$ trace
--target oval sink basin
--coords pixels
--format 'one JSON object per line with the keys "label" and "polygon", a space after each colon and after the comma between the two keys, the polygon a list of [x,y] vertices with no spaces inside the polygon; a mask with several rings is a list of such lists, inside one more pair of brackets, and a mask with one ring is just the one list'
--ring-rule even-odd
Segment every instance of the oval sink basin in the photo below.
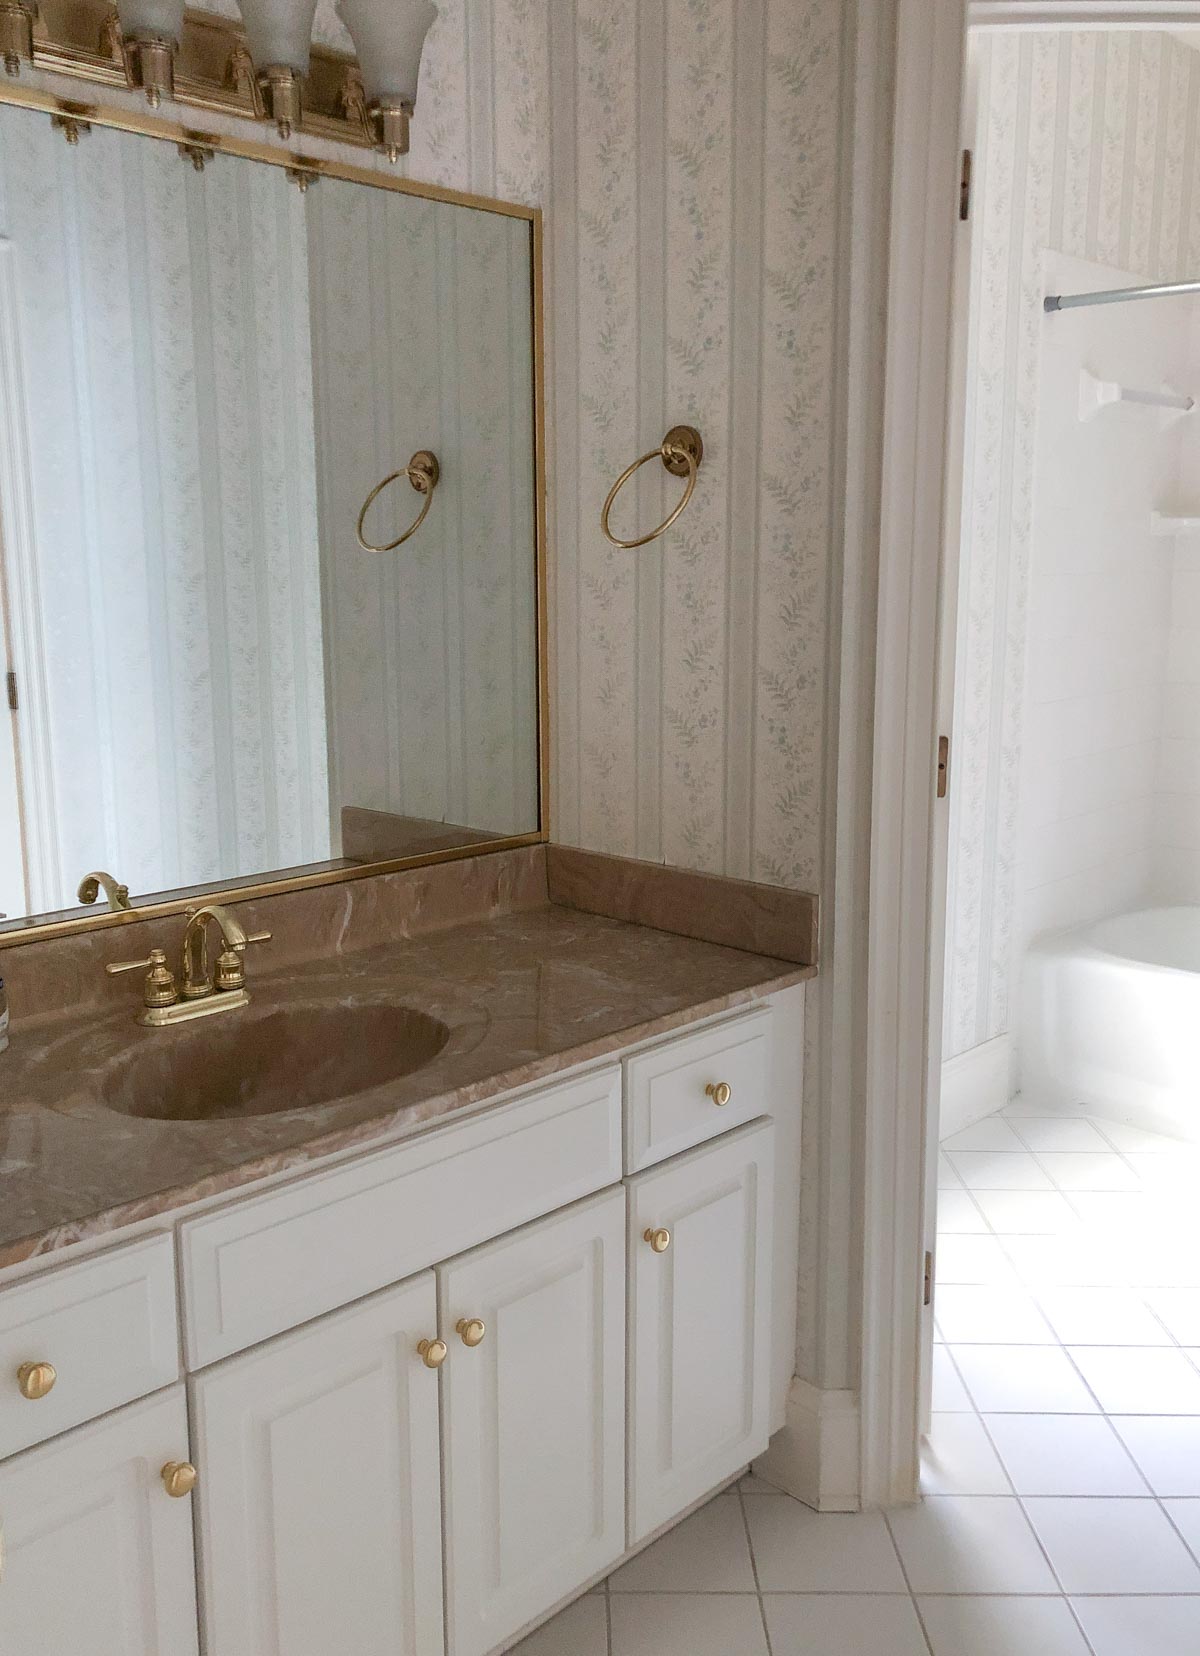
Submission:
{"label": "oval sink basin", "polygon": [[254,1118],[344,1101],[415,1072],[441,1053],[449,1038],[448,1026],[421,1011],[405,1007],[301,1007],[240,1011],[148,1034],[127,1062],[102,1083],[103,1103],[119,1113],[155,1120],[222,1121]]}

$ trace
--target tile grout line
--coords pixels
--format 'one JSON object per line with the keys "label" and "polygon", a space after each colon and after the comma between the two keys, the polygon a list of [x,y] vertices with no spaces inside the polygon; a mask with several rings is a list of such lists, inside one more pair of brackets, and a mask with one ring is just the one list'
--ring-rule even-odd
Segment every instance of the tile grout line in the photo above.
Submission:
{"label": "tile grout line", "polygon": [[[1028,1529],[1041,1553],[1052,1578],[1059,1588],[1059,1593],[1091,1656],[1096,1654],[1058,1572],[1014,1482],[1012,1475],[970,1387],[966,1383],[952,1354],[951,1361],[971,1403],[974,1416],[991,1448],[997,1463]],[[924,1629],[925,1625],[919,1604],[916,1605]]]}
{"label": "tile grout line", "polygon": [[[1014,1270],[1021,1288],[1034,1305],[1050,1329],[1099,1407],[1100,1401],[1072,1356],[1069,1343],[1061,1337],[1042,1305],[1035,1289],[1031,1288],[1006,1243],[1006,1236],[1019,1235],[1024,1239],[1044,1233],[1003,1233],[996,1231],[988,1215],[976,1199],[978,1192],[963,1184],[965,1189],[988,1229],[986,1233],[996,1239],[1010,1267]],[[1108,1194],[1108,1192],[1074,1192],[1059,1185],[1055,1180],[1052,1172],[1042,1162],[1038,1151],[1020,1134],[1020,1119],[1051,1119],[1047,1118],[1014,1118],[1010,1120],[1000,1115],[986,1119],[1003,1120],[1026,1147],[1022,1153],[1029,1154],[1051,1185],[1052,1191],[1066,1202],[1078,1224],[1087,1229],[1091,1223],[1072,1199],[1073,1194]],[[1182,1340],[1177,1337],[1147,1298],[1145,1285],[1123,1282],[1101,1285],[1114,1290],[1123,1288],[1133,1295],[1167,1337],[1167,1346],[1158,1348],[1132,1346],[1128,1349],[1170,1349],[1181,1350],[1189,1366],[1200,1372],[1200,1363],[1195,1360]],[[1105,1135],[1101,1123],[1090,1116],[1063,1117],[1063,1119],[1082,1121],[1093,1128],[1128,1169],[1137,1182],[1137,1190],[1111,1192],[1115,1195],[1148,1195],[1138,1170],[1129,1164],[1125,1155]],[[1043,1286],[1086,1287],[1091,1285],[1047,1284]],[[995,1151],[994,1155],[1015,1154],[1019,1152]],[[1066,1152],[1080,1154],[1098,1154],[1102,1152]],[[1038,1194],[1016,1190],[1012,1194]],[[1065,1232],[1043,1234],[1062,1236]],[[1077,1345],[1084,1345],[1090,1342],[1073,1342]],[[979,1286],[994,1286],[982,1282]],[[1108,1415],[1108,1411],[1101,1408],[1101,1412]],[[1012,1342],[1023,1344],[1031,1342]]]}
{"label": "tile grout line", "polygon": [[895,1536],[888,1511],[884,1511],[882,1515],[887,1533],[920,1630],[930,1656],[935,1656],[931,1637],[926,1624],[924,1615]]}
{"label": "tile grout line", "polygon": [[[998,1242],[1000,1249],[1010,1268],[1014,1270],[1021,1291],[1034,1306],[1053,1336],[1053,1341],[1040,1343],[1041,1349],[1058,1347],[1077,1374],[1085,1390],[1097,1406],[1098,1416],[1075,1416],[1075,1418],[1102,1418],[1114,1439],[1118,1443],[1148,1491],[1148,1496],[1128,1497],[1142,1501],[1147,1501],[1155,1506],[1179,1540],[1189,1558],[1200,1564],[1200,1553],[1190,1545],[1165,1505],[1166,1498],[1157,1493],[1138,1460],[1132,1453],[1115,1425],[1115,1419],[1120,1419],[1104,1407],[1098,1395],[1074,1359],[1070,1348],[1047,1313],[1038,1294],[1038,1287],[1056,1286],[1052,1284],[1031,1284],[1015,1259],[1006,1241],[1006,1234],[1036,1234],[1034,1233],[1003,1233],[998,1231],[977,1199],[978,1193],[963,1178],[962,1184],[974,1207],[980,1214],[986,1229],[984,1233]],[[1060,1586],[1060,1596],[1088,1649],[1094,1653],[1094,1648],[1082,1624],[1071,1595],[1067,1591],[1029,1512],[1026,1498],[1017,1492],[1011,1475],[972,1390],[959,1367],[951,1342],[943,1340],[943,1348],[971,1406],[974,1417],[978,1420],[1029,1529],[1040,1549],[1053,1578]],[[1048,1181],[1052,1190],[1064,1199],[1078,1223],[1086,1228],[1091,1223],[1071,1196],[1081,1193],[1064,1189],[1055,1179],[1051,1170],[1042,1162],[1040,1154],[1021,1131],[1020,1118],[1008,1119],[997,1113],[992,1119],[1003,1120]],[[1132,1294],[1139,1306],[1145,1309],[1166,1335],[1169,1344],[1151,1347],[1130,1345],[1126,1350],[1181,1350],[1193,1368],[1199,1367],[1187,1349],[1146,1297],[1146,1284],[1123,1283],[1102,1285],[1110,1289],[1122,1287]],[[1148,1195],[1139,1169],[1127,1160],[1126,1154],[1107,1137],[1099,1123],[1088,1116],[1066,1118],[1086,1121],[1127,1169],[1136,1182],[1136,1188],[1127,1192],[1118,1191],[1113,1194]],[[1134,1595],[1158,1598],[1193,1596],[1185,1593],[1169,1594]],[[1117,1499],[1122,1497],[1081,1496],[1080,1499],[1096,1500]],[[998,1341],[1000,1346],[1032,1343]],[[1083,1595],[1078,1596],[1124,1597],[1128,1595]],[[961,1177],[956,1166],[951,1162],[951,1167],[956,1177]],[[992,1283],[980,1283],[981,1287],[1003,1286]],[[1075,1152],[1100,1154],[1109,1152]],[[1033,1349],[1039,1349],[1038,1343],[1033,1343]],[[991,1152],[998,1155],[1007,1152]],[[1016,1411],[997,1411],[1007,1413]]]}
{"label": "tile grout line", "polygon": [[773,1656],[773,1648],[760,1579],[757,1560],[746,1505],[745,1493],[740,1479],[736,1489],[751,1565],[762,1625],[767,1656]]}
{"label": "tile grout line", "polygon": [[[1070,1349],[1046,1314],[1034,1293],[1030,1292],[1018,1269],[1022,1289],[1026,1292],[1026,1296],[1033,1304],[1038,1314],[1042,1319],[1052,1337],[1051,1342],[1036,1342],[1057,1347],[1062,1353],[1095,1405],[1099,1413],[1108,1418],[1108,1412],[1102,1405],[1099,1397],[1074,1359]],[[1040,1161],[1037,1153],[1027,1147],[1024,1153],[1028,1154],[1048,1181],[1052,1191],[1064,1200],[1079,1224],[1086,1225],[1086,1220],[1072,1201],[1070,1195],[1061,1189],[1054,1180],[1050,1172]],[[1016,1269],[1015,1261],[1005,1245],[1004,1234],[996,1231],[987,1213],[981,1209],[982,1215],[989,1228],[988,1233],[996,1238],[1008,1262]],[[1032,1342],[1009,1342],[999,1341],[1000,1345],[1029,1344]],[[992,1152],[996,1154],[1016,1154],[1016,1152]],[[1023,1192],[1017,1191],[1016,1194],[1035,1194],[1038,1192]],[[974,1404],[975,1399],[968,1386],[968,1392]],[[1072,1117],[1064,1119],[1090,1119],[1086,1117]],[[977,1192],[971,1191],[973,1198]],[[1033,1234],[1031,1233],[1011,1233],[1015,1234]],[[994,1116],[986,1119],[998,1119]],[[1131,1169],[1136,1178],[1136,1171]],[[1018,1131],[1015,1136],[1021,1137]],[[1011,1128],[1012,1122],[1007,1123]],[[1026,1140],[1020,1139],[1023,1144]]]}

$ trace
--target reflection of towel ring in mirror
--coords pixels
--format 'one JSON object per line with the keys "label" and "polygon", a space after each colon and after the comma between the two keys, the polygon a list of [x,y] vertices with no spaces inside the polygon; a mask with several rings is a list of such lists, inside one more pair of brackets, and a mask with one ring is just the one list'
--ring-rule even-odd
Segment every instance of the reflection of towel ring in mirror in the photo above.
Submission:
{"label": "reflection of towel ring in mirror", "polygon": [[[623,472],[612,489],[604,505],[601,523],[606,538],[619,549],[630,550],[644,546],[664,536],[687,508],[695,491],[699,468],[703,461],[704,447],[699,431],[689,426],[677,426],[669,431],[661,447],[641,457]],[[658,458],[672,476],[689,478],[682,499],[664,522],[650,534],[631,540],[622,540],[613,535],[610,526],[611,509],[620,491],[639,469]]]}
{"label": "reflection of towel ring in mirror", "polygon": [[[357,525],[357,537],[360,547],[368,552],[381,553],[394,551],[419,531],[429,513],[440,478],[440,465],[436,455],[430,451],[420,451],[413,456],[409,466],[389,475],[372,490],[362,508]],[[423,508],[411,527],[390,544],[375,545],[367,541],[364,535],[365,520],[371,507],[380,495],[393,483],[404,477],[408,478],[414,490],[425,497]]]}

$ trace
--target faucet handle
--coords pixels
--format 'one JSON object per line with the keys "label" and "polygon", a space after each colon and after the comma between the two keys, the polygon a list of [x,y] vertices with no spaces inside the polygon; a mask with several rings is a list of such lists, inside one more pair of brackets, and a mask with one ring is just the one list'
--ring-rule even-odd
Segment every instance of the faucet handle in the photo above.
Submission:
{"label": "faucet handle", "polygon": [[215,987],[218,992],[238,991],[245,988],[246,978],[244,959],[248,945],[272,941],[272,935],[269,931],[247,936],[244,942],[227,948],[218,958],[216,966]]}
{"label": "faucet handle", "polygon": [[116,976],[139,970],[148,970],[144,988],[144,1003],[148,1008],[173,1006],[179,1000],[176,978],[167,965],[167,956],[164,950],[154,949],[146,959],[131,962],[109,963],[105,969],[108,976]]}

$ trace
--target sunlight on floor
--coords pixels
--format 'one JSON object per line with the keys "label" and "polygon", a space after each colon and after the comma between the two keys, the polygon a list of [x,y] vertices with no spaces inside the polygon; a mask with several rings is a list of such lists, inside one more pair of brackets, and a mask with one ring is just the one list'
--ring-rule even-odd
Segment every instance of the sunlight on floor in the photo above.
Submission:
{"label": "sunlight on floor", "polygon": [[1074,1113],[1053,1115],[1018,1103],[948,1141],[941,1159],[934,1420],[924,1459],[924,1504],[887,1515],[820,1516],[752,1479],[717,1499],[521,1646],[520,1656],[1198,1656],[1200,1641],[1200,1148]]}

